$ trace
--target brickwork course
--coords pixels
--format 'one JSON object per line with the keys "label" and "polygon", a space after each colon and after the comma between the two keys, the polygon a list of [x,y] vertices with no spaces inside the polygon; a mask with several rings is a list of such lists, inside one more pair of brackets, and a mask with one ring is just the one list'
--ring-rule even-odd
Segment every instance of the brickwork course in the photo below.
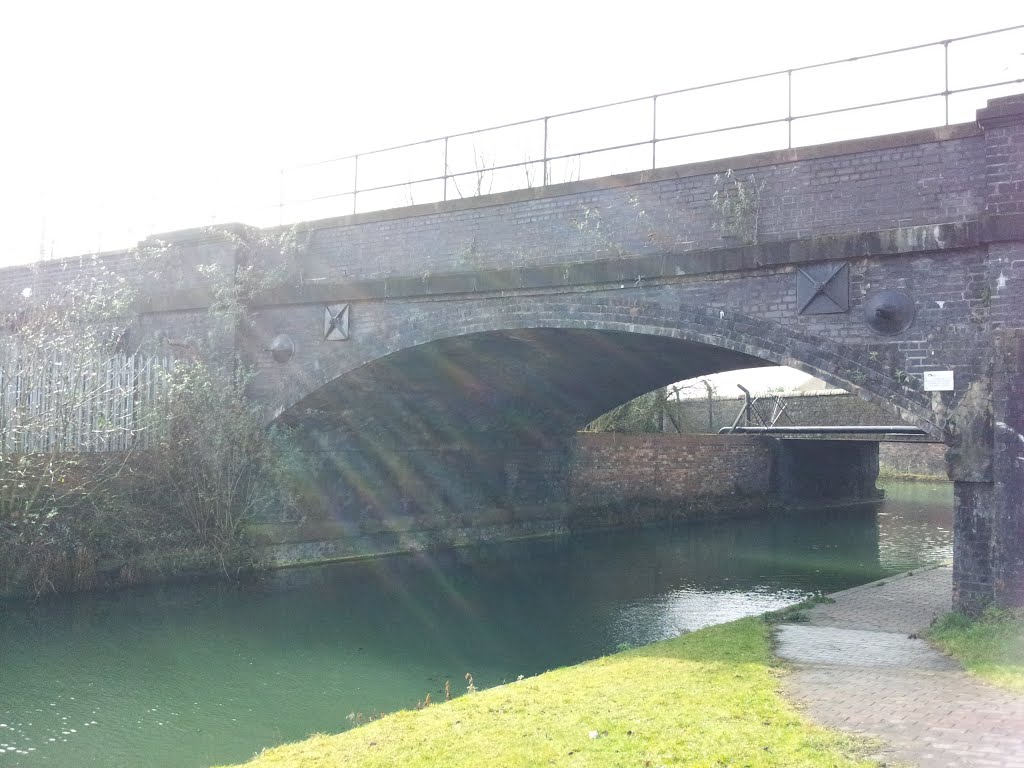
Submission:
{"label": "brickwork course", "polygon": [[770,439],[745,436],[688,436],[681,439],[666,435],[641,435],[584,433],[574,440],[570,496],[575,503],[609,503],[626,500],[645,494],[653,499],[683,501],[689,498],[716,498],[735,494],[746,495],[766,494],[771,490],[772,448]]}
{"label": "brickwork course", "polygon": [[880,758],[930,768],[1024,768],[1024,697],[983,683],[963,671],[958,664],[919,638],[934,617],[951,609],[952,575],[950,567],[940,567],[876,582],[834,594],[835,604],[819,604],[808,611],[809,622],[778,627],[777,654],[792,666],[785,680],[785,693],[811,718],[821,724],[881,740]]}

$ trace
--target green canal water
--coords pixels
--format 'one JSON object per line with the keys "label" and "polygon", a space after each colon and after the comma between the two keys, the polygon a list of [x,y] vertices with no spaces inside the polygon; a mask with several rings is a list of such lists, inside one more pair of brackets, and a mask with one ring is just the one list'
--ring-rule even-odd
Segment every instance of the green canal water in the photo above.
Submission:
{"label": "green canal water", "polygon": [[191,768],[247,759],[264,747],[348,727],[350,713],[370,714],[413,706],[427,694],[439,701],[448,679],[455,694],[465,690],[467,671],[482,688],[612,652],[621,644],[640,645],[714,623],[781,607],[815,593],[834,591],[922,565],[945,561],[951,556],[952,495],[950,486],[890,485],[888,499],[878,507],[804,513],[770,521],[744,521],[640,531],[587,534],[568,539],[528,541],[434,555],[400,557],[271,573],[257,583],[232,587],[210,584],[132,590],[115,594],[77,596],[30,604],[0,604],[0,766],[133,766]]}

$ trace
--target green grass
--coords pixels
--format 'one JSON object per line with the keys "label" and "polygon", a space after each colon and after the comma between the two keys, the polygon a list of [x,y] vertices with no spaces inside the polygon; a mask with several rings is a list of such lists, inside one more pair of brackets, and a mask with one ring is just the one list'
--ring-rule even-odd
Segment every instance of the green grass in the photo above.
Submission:
{"label": "green grass", "polygon": [[929,631],[928,638],[940,648],[960,661],[967,670],[989,682],[1024,694],[1024,614],[993,608],[988,610],[977,620],[957,613],[947,614],[939,619]]}
{"label": "green grass", "polygon": [[865,758],[865,743],[809,724],[779,695],[779,671],[771,651],[770,625],[754,617],[731,623],[461,697],[417,711],[402,711],[337,735],[315,735],[304,741],[266,750],[246,765],[252,768],[425,765],[476,768],[480,766],[740,766],[876,766]]}

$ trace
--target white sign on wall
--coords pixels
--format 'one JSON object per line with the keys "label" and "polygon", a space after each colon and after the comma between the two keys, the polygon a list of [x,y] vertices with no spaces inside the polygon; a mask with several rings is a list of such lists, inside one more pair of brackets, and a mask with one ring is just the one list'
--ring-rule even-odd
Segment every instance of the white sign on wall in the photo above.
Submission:
{"label": "white sign on wall", "polygon": [[928,371],[923,373],[923,385],[924,391],[954,391],[954,372],[950,370],[948,371]]}

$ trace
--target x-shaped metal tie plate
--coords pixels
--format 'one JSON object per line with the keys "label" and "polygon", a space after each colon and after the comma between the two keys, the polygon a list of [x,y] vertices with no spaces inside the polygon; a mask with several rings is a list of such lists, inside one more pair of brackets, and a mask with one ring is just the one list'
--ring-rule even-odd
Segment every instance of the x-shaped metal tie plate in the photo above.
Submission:
{"label": "x-shaped metal tie plate", "polygon": [[810,265],[798,268],[797,279],[797,314],[820,314],[843,313],[849,311],[849,268],[847,262],[838,265],[832,264]]}
{"label": "x-shaped metal tie plate", "polygon": [[349,339],[349,304],[341,304],[325,306],[324,337],[324,341],[337,341]]}

